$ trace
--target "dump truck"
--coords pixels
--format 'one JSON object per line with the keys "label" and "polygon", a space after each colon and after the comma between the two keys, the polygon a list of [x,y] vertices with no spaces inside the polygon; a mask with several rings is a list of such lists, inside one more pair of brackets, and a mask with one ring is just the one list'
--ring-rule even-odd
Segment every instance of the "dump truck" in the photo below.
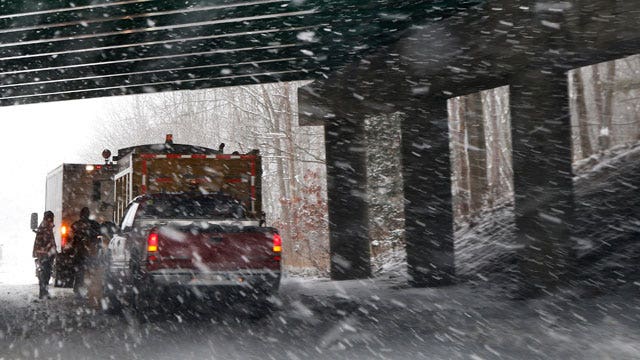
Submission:
{"label": "dump truck", "polygon": [[265,227],[261,204],[261,159],[257,149],[245,154],[223,154],[223,143],[217,150],[198,146],[173,143],[171,135],[167,135],[164,143],[137,146],[121,149],[113,159],[118,170],[114,177],[115,213],[119,226],[117,232],[102,250],[100,263],[104,265],[100,278],[105,279],[101,288],[102,294],[94,296],[95,304],[110,310],[118,309],[122,304],[133,304],[135,308],[150,300],[166,299],[173,293],[191,292],[200,296],[207,294],[214,296],[221,291],[242,295],[260,310],[265,309],[266,298],[278,290],[280,279],[280,255],[283,243],[276,228]]}
{"label": "dump truck", "polygon": [[126,206],[137,196],[148,194],[198,190],[202,193],[212,193],[221,192],[238,200],[246,210],[249,218],[262,218],[261,187],[261,158],[257,149],[245,154],[234,153],[230,154],[223,154],[224,143],[215,149],[192,145],[173,143],[173,136],[168,134],[164,143],[135,146],[119,149],[112,162],[117,163],[117,172],[114,176],[115,202],[115,219],[122,220]]}
{"label": "dump truck", "polygon": [[[79,219],[80,210],[84,207],[88,207],[94,219],[102,224],[112,223],[114,218],[114,189],[113,176],[116,172],[115,164],[80,164],[64,163],[48,173],[46,180],[45,209],[53,212],[56,225],[54,232],[58,252],[53,269],[54,286],[61,287],[69,287],[73,286],[75,258],[75,250],[70,245],[68,236],[72,223]],[[31,226],[33,230],[38,227],[37,213],[33,213],[31,220]]]}

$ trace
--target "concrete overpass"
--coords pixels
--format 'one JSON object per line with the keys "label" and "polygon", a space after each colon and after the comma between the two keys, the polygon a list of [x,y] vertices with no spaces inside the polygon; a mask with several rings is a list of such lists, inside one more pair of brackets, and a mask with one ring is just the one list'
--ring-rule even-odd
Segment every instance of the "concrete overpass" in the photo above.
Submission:
{"label": "concrete overpass", "polygon": [[69,99],[307,79],[317,80],[300,91],[301,122],[326,126],[332,266],[332,278],[349,279],[370,276],[367,205],[363,195],[367,177],[362,142],[364,117],[403,112],[402,128],[407,254],[410,275],[414,286],[436,286],[450,283],[455,276],[447,112],[447,98],[510,84],[517,235],[522,293],[529,296],[555,284],[567,270],[569,236],[574,210],[567,83],[567,70],[640,52],[640,3],[620,0],[578,0],[547,2],[529,0],[443,1],[322,1],[318,0],[192,1],[116,0],[62,2],[0,3],[0,106]]}
{"label": "concrete overpass", "polygon": [[[510,107],[512,130],[516,219],[521,293],[526,296],[537,293],[553,285],[568,271],[570,226],[573,222],[574,202],[571,161],[570,115],[566,72],[571,69],[638,53],[640,46],[640,4],[620,1],[549,1],[486,1],[481,8],[438,21],[415,24],[395,43],[382,46],[377,52],[322,81],[317,81],[300,92],[302,121],[326,124],[332,250],[339,256],[332,268],[333,277],[340,278],[367,276],[369,272],[366,231],[368,217],[365,202],[361,196],[365,187],[365,154],[360,151],[344,151],[345,148],[361,149],[364,117],[399,112],[404,113],[402,130],[407,252],[409,271],[415,285],[431,286],[451,283],[455,274],[454,261],[447,99],[504,85],[510,85]],[[350,264],[347,270],[340,264]]]}
{"label": "concrete overpass", "polygon": [[7,105],[149,92],[196,89],[267,82],[321,78],[382,44],[394,42],[402,32],[418,20],[437,19],[457,13],[478,0],[441,0],[433,2],[396,0],[357,1],[289,0],[56,0],[52,1],[2,1],[0,7],[0,105]]}

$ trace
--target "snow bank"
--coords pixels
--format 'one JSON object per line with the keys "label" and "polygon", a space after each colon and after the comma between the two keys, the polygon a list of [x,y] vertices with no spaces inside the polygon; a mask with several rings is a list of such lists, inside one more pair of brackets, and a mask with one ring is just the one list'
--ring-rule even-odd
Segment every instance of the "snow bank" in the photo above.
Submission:
{"label": "snow bank", "polygon": [[[14,243],[6,242],[3,244],[2,257],[0,260],[0,285],[5,284],[33,284],[38,282],[35,276],[35,264],[31,254],[32,242],[16,242]],[[9,238],[16,239],[15,237],[8,236]]]}

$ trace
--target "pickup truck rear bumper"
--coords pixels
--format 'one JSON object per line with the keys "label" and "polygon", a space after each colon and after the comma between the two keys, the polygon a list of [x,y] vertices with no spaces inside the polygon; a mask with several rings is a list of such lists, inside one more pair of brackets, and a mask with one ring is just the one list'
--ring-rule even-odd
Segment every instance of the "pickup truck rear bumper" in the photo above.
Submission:
{"label": "pickup truck rear bumper", "polygon": [[153,285],[164,287],[233,287],[272,291],[277,289],[279,285],[281,275],[280,271],[262,270],[219,271],[209,272],[197,272],[186,270],[163,270],[152,271],[148,275]]}

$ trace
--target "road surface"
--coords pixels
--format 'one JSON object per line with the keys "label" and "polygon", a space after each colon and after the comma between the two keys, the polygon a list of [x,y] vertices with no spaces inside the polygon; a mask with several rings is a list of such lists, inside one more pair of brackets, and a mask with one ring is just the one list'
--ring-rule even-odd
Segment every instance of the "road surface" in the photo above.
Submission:
{"label": "road surface", "polygon": [[283,282],[275,311],[266,317],[256,319],[246,315],[240,306],[213,306],[209,304],[176,304],[164,310],[140,316],[128,312],[118,315],[111,315],[89,308],[86,301],[75,299],[70,289],[53,289],[53,299],[37,301],[37,285],[0,285],[0,359],[282,359],[587,359],[639,359],[640,352],[640,283],[628,283],[608,293],[594,295],[580,291],[561,290],[548,296],[527,301],[512,300],[497,286],[490,281],[481,280],[448,287],[424,289],[407,288],[400,280],[331,281],[324,279],[287,278]]}

